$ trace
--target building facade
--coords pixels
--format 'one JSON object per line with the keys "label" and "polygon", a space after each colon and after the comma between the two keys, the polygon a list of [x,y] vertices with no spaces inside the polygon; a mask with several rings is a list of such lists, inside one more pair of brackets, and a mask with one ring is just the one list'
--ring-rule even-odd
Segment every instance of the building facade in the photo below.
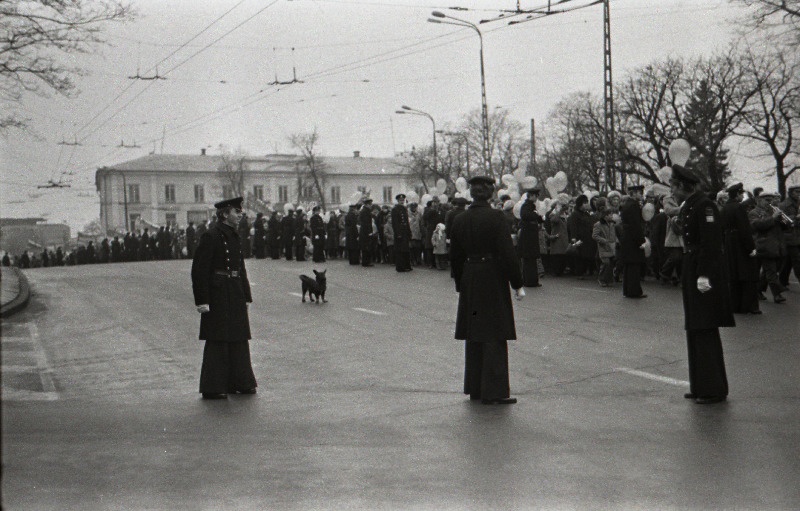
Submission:
{"label": "building facade", "polygon": [[[308,206],[322,203],[311,175],[304,167],[302,159],[295,155],[268,155],[264,157],[249,157],[235,161],[216,155],[208,155],[203,151],[197,155],[154,154],[96,170],[95,181],[100,200],[100,223],[109,233],[131,231],[147,226],[174,225],[182,226],[211,218],[214,202],[240,194],[246,197],[246,208],[256,211],[282,210],[285,204]],[[318,174],[319,185],[323,192],[325,209],[329,210],[346,205],[357,192],[368,194],[376,204],[391,204],[398,192],[419,189],[419,184],[414,182],[402,160],[397,158],[365,158],[355,151],[353,157],[321,157],[323,169]]]}

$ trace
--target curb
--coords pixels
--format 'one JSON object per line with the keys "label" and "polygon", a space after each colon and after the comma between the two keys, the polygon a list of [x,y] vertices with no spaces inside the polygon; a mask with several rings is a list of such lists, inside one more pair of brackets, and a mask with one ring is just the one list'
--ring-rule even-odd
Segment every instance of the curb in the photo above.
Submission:
{"label": "curb", "polygon": [[19,290],[17,296],[7,304],[0,306],[0,317],[7,318],[17,312],[25,308],[30,300],[30,286],[28,281],[23,272],[15,267],[5,267],[4,271],[10,270],[14,271],[18,279],[18,284]]}

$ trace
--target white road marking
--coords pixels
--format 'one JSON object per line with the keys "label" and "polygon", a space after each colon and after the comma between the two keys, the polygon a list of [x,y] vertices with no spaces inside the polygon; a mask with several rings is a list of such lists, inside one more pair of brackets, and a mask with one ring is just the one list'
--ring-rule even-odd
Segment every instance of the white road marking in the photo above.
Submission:
{"label": "white road marking", "polygon": [[675,379],[663,376],[645,372],[630,368],[616,368],[616,371],[623,372],[632,375],[677,386],[689,387],[690,383],[687,381]]}
{"label": "white road marking", "polygon": [[581,287],[577,287],[574,289],[579,289],[589,291],[604,293],[607,293],[611,290],[607,289],[601,289],[591,288]]}
{"label": "white road marking", "polygon": [[300,293],[293,292],[289,292],[288,294],[293,296],[300,297],[302,298],[302,294]]}
{"label": "white road marking", "polygon": [[376,315],[385,315],[386,313],[367,309],[354,307],[353,310],[354,310],[371,314]]}

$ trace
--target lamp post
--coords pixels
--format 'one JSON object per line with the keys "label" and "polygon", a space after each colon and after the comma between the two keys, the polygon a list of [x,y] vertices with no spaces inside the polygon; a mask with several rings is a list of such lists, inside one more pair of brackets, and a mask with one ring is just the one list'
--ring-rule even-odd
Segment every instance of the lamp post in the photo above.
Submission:
{"label": "lamp post", "polygon": [[428,118],[432,122],[433,126],[433,171],[435,175],[437,172],[437,157],[436,126],[435,121],[431,115],[425,112],[404,105],[401,106],[402,110],[398,110],[394,113],[401,114],[406,114],[424,116]]}
{"label": "lamp post", "polygon": [[477,25],[465,20],[447,15],[439,11],[433,11],[431,14],[434,18],[428,18],[428,22],[434,23],[447,24],[470,28],[478,34],[480,42],[480,60],[481,90],[482,108],[481,112],[483,145],[482,150],[483,154],[484,166],[487,172],[492,175],[491,161],[489,154],[489,134],[488,111],[486,96],[485,77],[484,56],[483,41],[482,34]]}

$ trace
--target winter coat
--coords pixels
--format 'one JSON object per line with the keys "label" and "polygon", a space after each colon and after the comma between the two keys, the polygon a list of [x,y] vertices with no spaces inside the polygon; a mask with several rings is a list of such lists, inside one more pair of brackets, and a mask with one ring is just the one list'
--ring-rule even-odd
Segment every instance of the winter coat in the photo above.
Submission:
{"label": "winter coat", "polygon": [[403,204],[396,204],[391,211],[391,221],[386,223],[391,227],[393,235],[393,243],[398,251],[403,252],[410,252],[411,228],[409,222],[409,211]]}
{"label": "winter coat", "polygon": [[683,246],[680,229],[677,225],[678,215],[680,211],[680,206],[672,196],[666,196],[663,201],[663,210],[668,216],[664,245],[665,248],[678,248]]}
{"label": "winter coat", "polygon": [[535,201],[528,200],[523,203],[520,209],[520,216],[517,249],[522,259],[535,259],[540,257],[539,235],[540,225],[543,221],[542,217],[537,213]]}
{"label": "winter coat", "polygon": [[758,256],[768,258],[779,258],[785,255],[785,251],[783,239],[783,226],[777,219],[773,217],[773,210],[764,208],[757,206],[749,212],[748,217],[755,234],[755,243]]}
{"label": "winter coat", "polygon": [[557,213],[554,212],[550,214],[551,230],[549,235],[550,243],[550,255],[561,255],[565,254],[570,243],[566,220]]}
{"label": "winter coat", "polygon": [[355,210],[350,210],[345,217],[345,241],[347,250],[358,250],[359,248],[358,214]]}
{"label": "winter coat", "polygon": [[721,217],[724,234],[724,243],[730,281],[742,281],[757,282],[759,278],[759,266],[757,258],[750,255],[755,248],[752,228],[749,221],[745,206],[738,202],[729,202],[722,208]]}
{"label": "winter coat", "polygon": [[476,202],[454,220],[451,235],[451,272],[459,297],[455,333],[455,338],[477,342],[492,342],[516,339],[513,307],[509,285],[515,289],[521,288],[523,284],[519,261],[515,255],[508,225],[502,212],[494,209],[487,202]]}
{"label": "winter coat", "polygon": [[645,243],[644,228],[644,222],[641,213],[641,208],[637,202],[633,200],[629,200],[622,208],[620,213],[622,229],[622,235],[620,241],[620,254],[621,262],[625,264],[631,264],[644,263],[646,259],[644,250],[640,246]]}
{"label": "winter coat", "polygon": [[447,240],[444,223],[438,224],[433,232],[432,239],[432,247],[434,255],[443,255],[447,254]]}
{"label": "winter coat", "polygon": [[[199,339],[208,341],[227,342],[241,342],[251,339],[247,303],[253,302],[239,236],[236,229],[220,222],[203,234],[195,251],[191,272],[192,283],[195,305],[208,304],[211,310],[201,315]],[[238,271],[238,276],[219,275],[218,271]]]}
{"label": "winter coat", "polygon": [[370,207],[364,206],[358,214],[358,220],[359,226],[358,239],[360,250],[371,250],[374,236],[377,234],[373,229],[373,219]]}
{"label": "winter coat", "polygon": [[600,220],[594,224],[592,237],[598,246],[598,254],[600,258],[608,258],[615,257],[615,249],[617,240],[613,222],[608,223],[604,220]]}
{"label": "winter coat", "polygon": [[421,220],[422,216],[418,209],[415,213],[408,209],[409,224],[411,233],[411,240],[422,241]]}
{"label": "winter coat", "polygon": [[[682,236],[685,248],[681,278],[686,330],[710,329],[735,326],[732,310],[725,256],[723,252],[723,231],[719,213],[715,204],[703,192],[696,192],[686,199],[681,209],[679,221],[682,228]],[[697,280],[702,275],[710,280],[711,290],[701,293],[697,288]]]}
{"label": "winter coat", "polygon": [[794,221],[794,225],[791,229],[787,227],[784,233],[784,238],[786,246],[800,246],[800,218],[797,217],[800,205],[794,202],[791,197],[786,197],[788,198],[777,206]]}
{"label": "winter coat", "polygon": [[597,253],[597,245],[592,239],[593,220],[590,213],[576,209],[569,217],[567,221],[568,230],[570,239],[579,240],[584,243],[577,247],[579,256],[583,259],[593,259]]}

